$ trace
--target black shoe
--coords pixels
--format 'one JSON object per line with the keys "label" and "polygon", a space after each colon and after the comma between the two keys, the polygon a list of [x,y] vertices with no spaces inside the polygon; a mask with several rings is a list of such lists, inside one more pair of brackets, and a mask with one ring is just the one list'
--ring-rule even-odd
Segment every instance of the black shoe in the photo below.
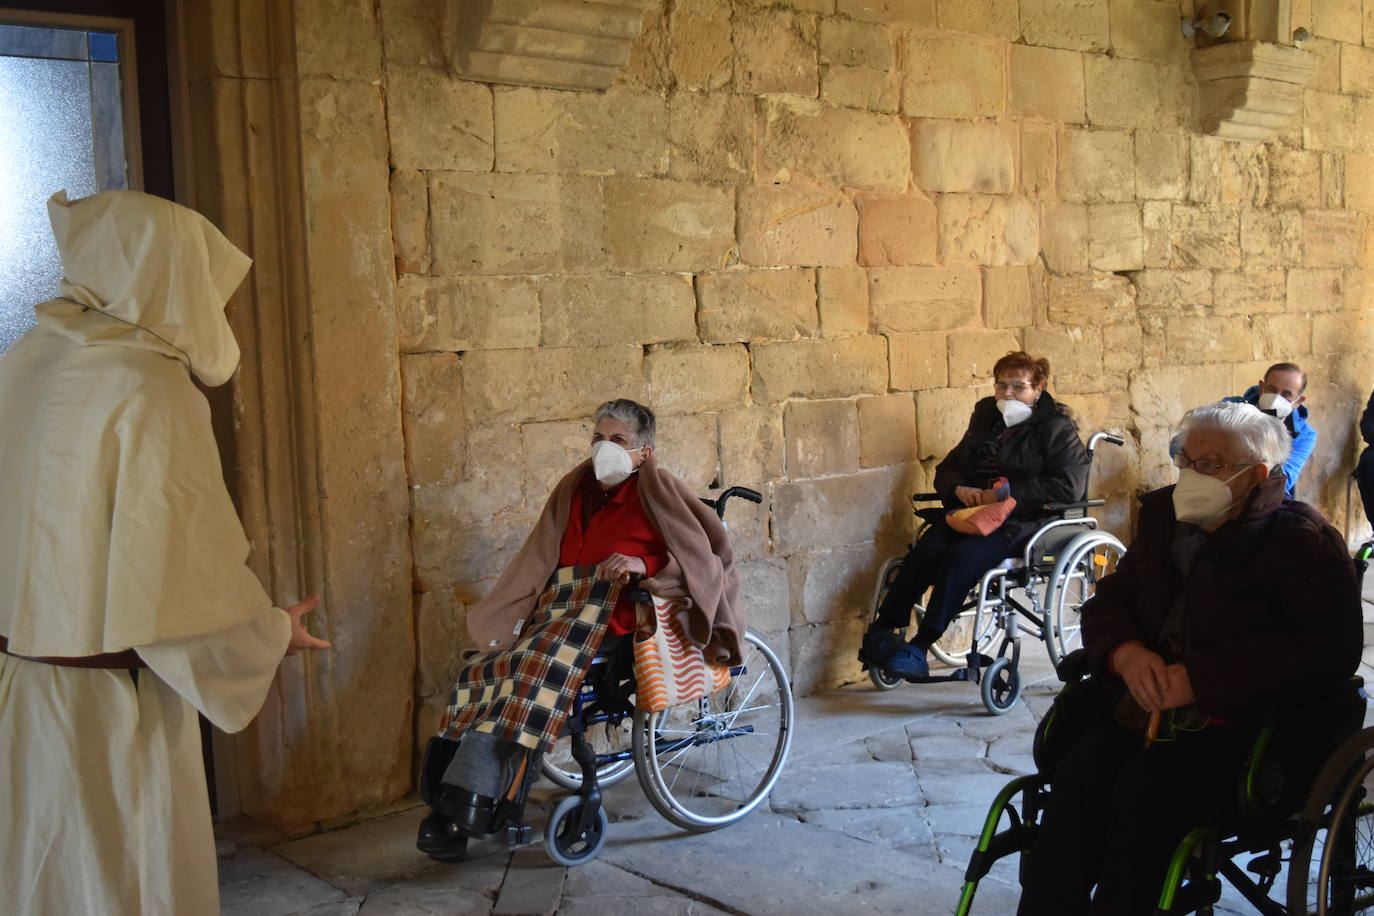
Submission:
{"label": "black shoe", "polygon": [[900,635],[895,631],[874,628],[865,633],[858,655],[858,660],[865,665],[881,669],[892,655],[905,645]]}
{"label": "black shoe", "polygon": [[440,790],[435,808],[454,823],[458,830],[469,836],[486,836],[496,830],[495,820],[500,800],[494,797],[482,795],[454,785],[443,785]]}
{"label": "black shoe", "polygon": [[421,821],[416,842],[417,848],[436,861],[447,863],[456,863],[465,861],[468,838],[453,822],[437,810],[432,809],[430,814]]}

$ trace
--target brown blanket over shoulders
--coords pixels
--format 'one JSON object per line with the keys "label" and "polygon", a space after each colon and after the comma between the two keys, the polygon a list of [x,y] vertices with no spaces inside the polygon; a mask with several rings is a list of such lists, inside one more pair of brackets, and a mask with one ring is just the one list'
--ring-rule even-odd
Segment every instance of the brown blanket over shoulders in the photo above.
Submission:
{"label": "brown blanket over shoulders", "polygon": [[[653,593],[679,603],[679,618],[690,641],[703,648],[708,661],[731,665],[740,664],[740,649],[746,624],[739,603],[739,580],[726,530],[714,511],[702,503],[681,479],[658,466],[652,454],[639,469],[639,498],[650,521],[663,539],[669,558],[666,567],[642,585]],[[507,649],[515,642],[539,595],[557,565],[561,542],[569,517],[572,494],[591,461],[583,461],[556,485],[527,540],[497,581],[491,592],[469,611],[468,629],[482,653]]]}

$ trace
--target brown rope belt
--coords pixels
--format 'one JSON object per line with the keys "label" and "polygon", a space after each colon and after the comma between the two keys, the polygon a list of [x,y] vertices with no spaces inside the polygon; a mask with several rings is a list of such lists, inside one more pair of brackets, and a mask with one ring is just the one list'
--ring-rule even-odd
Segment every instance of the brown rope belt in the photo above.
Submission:
{"label": "brown rope belt", "polygon": [[116,653],[107,653],[76,657],[34,657],[15,654],[8,651],[8,638],[0,635],[0,653],[21,659],[63,667],[95,669],[118,669],[143,668],[147,665],[138,655],[136,651],[131,649]]}

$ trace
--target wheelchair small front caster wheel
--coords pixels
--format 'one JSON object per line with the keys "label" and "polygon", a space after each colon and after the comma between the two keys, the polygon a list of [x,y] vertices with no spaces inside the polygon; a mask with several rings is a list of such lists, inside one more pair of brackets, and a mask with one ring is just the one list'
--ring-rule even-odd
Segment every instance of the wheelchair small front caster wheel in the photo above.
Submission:
{"label": "wheelchair small front caster wheel", "polygon": [[878,667],[869,667],[868,674],[873,685],[878,689],[884,691],[893,689],[904,682],[904,678],[896,675],[892,675],[888,674]]}
{"label": "wheelchair small front caster wheel", "polygon": [[982,701],[989,712],[995,715],[1002,715],[1009,711],[1019,697],[1021,688],[1019,672],[1006,657],[999,657],[983,672],[980,683]]}
{"label": "wheelchair small front caster wheel", "polygon": [[545,832],[545,844],[550,857],[559,864],[565,866],[577,866],[583,864],[596,856],[605,843],[608,829],[608,818],[604,807],[598,807],[596,816],[584,831],[579,828],[582,817],[584,802],[580,795],[571,795],[561,800],[550,815]]}

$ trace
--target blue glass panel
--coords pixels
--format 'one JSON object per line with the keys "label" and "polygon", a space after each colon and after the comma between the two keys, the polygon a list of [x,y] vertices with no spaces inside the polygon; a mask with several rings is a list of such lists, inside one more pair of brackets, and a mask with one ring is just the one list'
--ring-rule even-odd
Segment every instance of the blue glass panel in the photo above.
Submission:
{"label": "blue glass panel", "polygon": [[75,60],[87,60],[87,32],[73,30],[4,25],[0,25],[0,55]]}
{"label": "blue glass panel", "polygon": [[118,40],[118,35],[113,33],[91,32],[89,36],[89,46],[90,60],[102,62],[115,62],[119,61]]}

